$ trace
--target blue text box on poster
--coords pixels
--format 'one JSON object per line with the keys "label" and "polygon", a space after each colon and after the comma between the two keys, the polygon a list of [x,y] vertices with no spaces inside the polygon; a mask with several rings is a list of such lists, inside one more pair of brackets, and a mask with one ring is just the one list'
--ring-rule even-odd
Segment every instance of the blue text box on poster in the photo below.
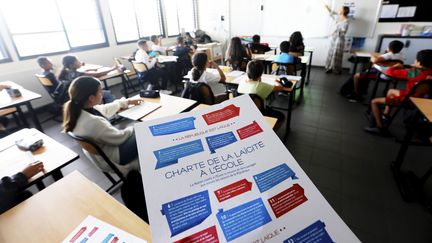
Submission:
{"label": "blue text box on poster", "polygon": [[253,177],[261,193],[266,191],[272,188],[278,184],[291,177],[293,179],[298,179],[295,175],[295,173],[289,168],[287,164],[286,165],[285,163],[280,165],[263,172],[258,174],[254,176]]}
{"label": "blue text box on poster", "polygon": [[161,213],[166,216],[167,221],[171,232],[171,236],[174,236],[203,222],[212,213],[208,191],[207,190],[185,197],[163,204],[162,207]]}
{"label": "blue text box on poster", "polygon": [[204,150],[202,143],[200,139],[170,147],[169,147],[159,150],[153,152],[157,160],[156,169],[162,168],[177,163],[179,158],[185,157],[194,154],[201,152],[205,151]]}
{"label": "blue text box on poster", "polygon": [[270,222],[271,218],[261,198],[259,198],[231,209],[224,211],[220,209],[216,216],[222,229],[226,239],[229,241],[233,240],[249,232]]}
{"label": "blue text box on poster", "polygon": [[153,136],[159,136],[173,134],[181,132],[195,129],[195,123],[194,125],[195,118],[193,117],[186,117],[188,118],[184,118],[165,123],[154,125],[149,127],[150,130]]}
{"label": "blue text box on poster", "polygon": [[297,233],[291,237],[284,241],[284,243],[334,243],[334,241],[333,241],[328,233],[325,228],[325,224],[319,220],[314,223]]}
{"label": "blue text box on poster", "polygon": [[224,147],[237,141],[237,139],[234,134],[233,132],[226,132],[228,133],[224,133],[212,136],[206,137],[206,140],[208,144],[210,152],[214,154],[216,149]]}

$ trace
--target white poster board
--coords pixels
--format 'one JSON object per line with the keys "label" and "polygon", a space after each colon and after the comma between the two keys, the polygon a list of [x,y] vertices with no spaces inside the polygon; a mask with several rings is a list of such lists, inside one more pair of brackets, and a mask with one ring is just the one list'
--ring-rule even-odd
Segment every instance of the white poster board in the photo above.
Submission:
{"label": "white poster board", "polygon": [[244,95],[223,103],[195,111],[135,124],[141,170],[153,242],[290,242],[360,242],[357,238],[332,208],[318,190],[267,123],[248,95]]}

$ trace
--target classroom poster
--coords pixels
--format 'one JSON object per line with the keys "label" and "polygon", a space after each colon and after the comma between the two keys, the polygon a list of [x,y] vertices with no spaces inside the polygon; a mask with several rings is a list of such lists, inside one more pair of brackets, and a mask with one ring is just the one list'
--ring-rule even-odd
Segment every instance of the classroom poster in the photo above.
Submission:
{"label": "classroom poster", "polygon": [[208,108],[136,124],[135,129],[139,153],[139,157],[153,242],[173,242],[177,243],[196,242],[251,242],[255,243],[274,242],[360,242],[357,238],[327,202],[265,120],[249,96],[245,95]]}

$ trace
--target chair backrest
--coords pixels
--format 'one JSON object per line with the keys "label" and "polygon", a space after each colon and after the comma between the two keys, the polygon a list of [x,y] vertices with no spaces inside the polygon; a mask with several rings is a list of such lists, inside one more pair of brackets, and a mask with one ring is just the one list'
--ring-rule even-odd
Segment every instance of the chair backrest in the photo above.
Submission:
{"label": "chair backrest", "polygon": [[77,136],[72,132],[68,132],[68,135],[78,142],[79,145],[85,150],[92,155],[94,155],[101,156],[108,165],[115,173],[121,180],[125,180],[125,178],[123,174],[108,157],[104,152],[97,144],[90,140],[79,136]]}
{"label": "chair backrest", "polygon": [[147,65],[141,62],[132,61],[133,68],[134,68],[136,72],[144,72],[148,71],[148,69]]}
{"label": "chair backrest", "polygon": [[410,91],[408,95],[408,97],[426,98],[431,99],[432,99],[432,79],[428,80],[424,80],[417,82],[414,86]]}
{"label": "chair backrest", "polygon": [[181,96],[183,98],[192,99],[197,101],[198,103],[203,104],[211,105],[215,104],[215,97],[213,92],[212,91],[210,86],[205,83],[201,82],[196,83],[188,82],[187,82]]}
{"label": "chair backrest", "polygon": [[395,65],[398,64],[402,64],[402,65],[404,64],[402,60],[386,60],[384,61],[379,63],[380,66],[390,67]]}
{"label": "chair backrest", "polygon": [[265,107],[265,103],[264,101],[259,95],[255,94],[249,94],[249,95],[257,107],[261,112],[264,111]]}
{"label": "chair backrest", "polygon": [[54,84],[50,81],[52,80],[48,79],[45,75],[37,74],[35,74],[35,75],[38,79],[41,84],[45,87],[48,86],[48,87],[52,87]]}
{"label": "chair backrest", "polygon": [[275,75],[283,75],[281,74],[290,75],[297,75],[297,68],[295,63],[282,63],[274,62],[277,66],[276,70],[274,71]]}

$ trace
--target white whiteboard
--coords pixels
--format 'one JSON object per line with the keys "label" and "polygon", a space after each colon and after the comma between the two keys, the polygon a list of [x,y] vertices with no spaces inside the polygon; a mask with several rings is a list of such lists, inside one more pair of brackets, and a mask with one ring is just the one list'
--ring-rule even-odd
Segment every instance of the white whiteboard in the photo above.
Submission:
{"label": "white whiteboard", "polygon": [[263,0],[264,9],[262,19],[262,34],[265,36],[273,36],[277,37],[286,36],[290,36],[293,31],[301,31],[305,38],[309,38],[326,37],[330,35],[334,28],[334,23],[325,7],[326,4],[330,6],[335,13],[346,3],[354,5],[354,19],[350,19],[350,23],[347,36],[356,37],[372,37],[374,33],[382,0]]}
{"label": "white whiteboard", "polygon": [[[290,36],[295,31],[301,31],[303,36],[306,38],[321,37],[325,37],[329,35],[332,21],[328,12],[325,7],[325,4],[332,6],[332,0],[264,0],[264,6],[262,34],[265,36]],[[365,2],[370,0],[361,0]]]}

